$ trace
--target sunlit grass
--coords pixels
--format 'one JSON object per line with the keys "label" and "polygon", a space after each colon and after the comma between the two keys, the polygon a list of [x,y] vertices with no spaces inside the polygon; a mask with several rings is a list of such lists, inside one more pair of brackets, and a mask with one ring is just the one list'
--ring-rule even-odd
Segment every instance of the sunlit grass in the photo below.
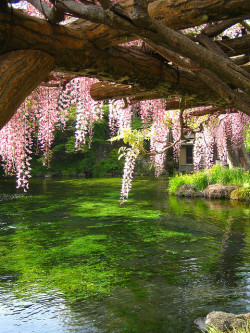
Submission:
{"label": "sunlit grass", "polygon": [[218,165],[214,165],[211,169],[207,169],[199,172],[195,172],[190,174],[177,175],[169,180],[169,192],[174,194],[179,186],[186,184],[191,184],[197,187],[198,190],[204,190],[208,185],[212,184],[235,185],[240,187],[244,187],[245,191],[250,191],[250,172],[240,168],[235,168],[231,169]]}

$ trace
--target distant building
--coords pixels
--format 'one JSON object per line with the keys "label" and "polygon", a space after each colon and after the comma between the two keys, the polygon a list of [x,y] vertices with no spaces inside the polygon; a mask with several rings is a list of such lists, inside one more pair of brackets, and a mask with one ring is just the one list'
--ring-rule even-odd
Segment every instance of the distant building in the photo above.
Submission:
{"label": "distant building", "polygon": [[[181,148],[179,160],[179,171],[183,173],[189,173],[194,170],[193,157],[193,156],[194,134],[189,134],[191,135],[185,136],[189,141],[183,143]],[[218,156],[216,146],[214,146],[213,161],[214,164],[222,164]],[[201,167],[202,168],[206,168],[205,163],[203,159],[202,158]]]}
{"label": "distant building", "polygon": [[187,136],[186,136],[189,141],[183,143],[181,148],[179,160],[179,171],[185,173],[189,173],[194,170],[193,159],[193,144],[194,136],[195,135],[191,134]]}

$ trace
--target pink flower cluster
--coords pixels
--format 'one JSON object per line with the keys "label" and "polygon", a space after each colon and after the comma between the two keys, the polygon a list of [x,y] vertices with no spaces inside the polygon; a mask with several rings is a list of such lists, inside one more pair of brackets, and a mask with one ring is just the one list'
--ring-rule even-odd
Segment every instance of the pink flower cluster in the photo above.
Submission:
{"label": "pink flower cluster", "polygon": [[96,81],[96,79],[88,78],[78,78],[71,81],[74,86],[75,84],[76,94],[76,124],[75,139],[76,137],[75,145],[77,149],[81,149],[85,144],[88,136],[88,145],[90,146],[92,141],[93,135],[93,127],[95,122],[101,120],[103,115],[102,103],[98,103],[94,101],[91,97],[89,93],[90,86]]}
{"label": "pink flower cluster", "polygon": [[8,123],[0,132],[0,154],[2,158],[2,163],[6,174],[11,174],[16,173],[17,183],[17,188],[22,187],[25,192],[26,192],[29,186],[28,180],[31,176],[30,175],[31,168],[30,167],[30,157],[32,146],[32,135],[33,129],[29,120],[29,112],[30,106],[26,101],[23,106],[19,108],[14,116]]}
{"label": "pink flower cluster", "polygon": [[43,155],[44,164],[48,166],[52,155],[51,147],[54,139],[54,132],[55,128],[59,128],[64,129],[73,103],[75,103],[77,116],[76,123],[76,144],[77,148],[86,143],[86,136],[88,135],[90,142],[93,135],[93,123],[101,119],[103,112],[102,107],[92,100],[89,94],[89,88],[95,79],[85,78],[71,80],[68,84],[57,87],[53,87],[41,86],[31,94],[19,108],[14,116],[5,126],[0,132],[0,154],[2,158],[2,164],[6,174],[16,174],[17,180],[17,187],[23,187],[25,192],[28,188],[28,178],[30,178],[30,155],[37,147],[42,151]]}
{"label": "pink flower cluster", "polygon": [[109,103],[109,125],[111,136],[112,137],[116,135],[117,134],[119,134],[122,129],[129,128],[131,127],[132,113],[133,113],[131,104],[126,105],[127,101],[121,100],[110,100]]}

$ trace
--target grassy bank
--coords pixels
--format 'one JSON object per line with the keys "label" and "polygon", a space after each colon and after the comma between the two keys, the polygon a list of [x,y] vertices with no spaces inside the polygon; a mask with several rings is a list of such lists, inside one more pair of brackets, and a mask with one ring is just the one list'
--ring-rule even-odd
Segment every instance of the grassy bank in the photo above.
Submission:
{"label": "grassy bank", "polygon": [[215,184],[232,185],[236,185],[239,189],[239,195],[245,199],[250,200],[250,172],[240,168],[235,168],[231,169],[218,165],[214,165],[211,169],[207,169],[202,171],[189,174],[183,174],[177,175],[170,179],[169,184],[169,193],[175,194],[179,186],[186,184],[191,184],[195,186],[198,190],[203,191],[208,185]]}

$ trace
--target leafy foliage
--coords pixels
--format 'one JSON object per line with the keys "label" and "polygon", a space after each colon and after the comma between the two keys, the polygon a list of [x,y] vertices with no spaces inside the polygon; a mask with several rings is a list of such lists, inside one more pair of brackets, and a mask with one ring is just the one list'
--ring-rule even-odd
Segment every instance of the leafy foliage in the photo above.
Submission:
{"label": "leafy foliage", "polygon": [[181,174],[175,176],[169,180],[169,193],[175,193],[178,187],[185,184],[191,184],[197,187],[198,190],[204,190],[208,185],[213,184],[236,185],[242,187],[246,189],[250,187],[250,175],[248,171],[238,168],[229,169],[225,167],[219,165],[215,165],[210,169],[205,170],[197,172],[190,174]]}

